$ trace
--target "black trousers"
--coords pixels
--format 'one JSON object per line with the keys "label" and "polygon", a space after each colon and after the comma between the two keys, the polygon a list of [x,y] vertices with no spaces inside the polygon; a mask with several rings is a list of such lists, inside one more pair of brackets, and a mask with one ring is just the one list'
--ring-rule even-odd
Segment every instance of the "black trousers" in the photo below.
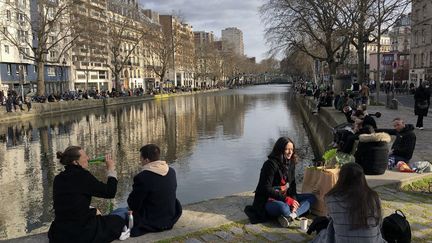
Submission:
{"label": "black trousers", "polygon": [[423,117],[425,116],[421,115],[418,115],[417,124],[416,122],[416,127],[423,127]]}

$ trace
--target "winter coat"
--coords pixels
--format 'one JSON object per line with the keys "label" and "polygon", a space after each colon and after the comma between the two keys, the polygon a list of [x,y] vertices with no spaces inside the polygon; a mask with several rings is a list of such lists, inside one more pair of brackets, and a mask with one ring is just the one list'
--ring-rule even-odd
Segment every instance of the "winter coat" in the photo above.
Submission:
{"label": "winter coat", "polygon": [[[387,242],[382,237],[381,230],[380,232],[381,219],[375,219],[372,214],[368,221],[368,227],[360,229],[352,230],[350,221],[348,208],[343,198],[332,196],[325,197],[325,203],[328,210],[328,216],[330,217],[330,221],[326,229],[321,230],[312,243],[337,243],[341,242],[358,243],[382,243]],[[377,212],[372,213],[377,215]]]}
{"label": "winter coat", "polygon": [[[430,93],[427,89],[422,86],[419,86],[419,88],[417,88],[414,95],[415,103],[414,109],[415,115],[420,115],[427,116],[428,111],[430,104]],[[422,108],[418,107],[418,104],[425,103],[423,102],[427,102],[428,105],[427,108]]]}
{"label": "winter coat", "polygon": [[372,134],[361,134],[359,137],[359,141],[355,155],[355,162],[361,165],[366,175],[380,175],[384,173],[388,165],[388,144],[391,140],[391,136],[386,133],[374,133]]}
{"label": "winter coat", "polygon": [[109,176],[106,184],[99,181],[88,171],[77,165],[67,165],[65,170],[55,177],[53,185],[53,195],[55,218],[49,230],[48,235],[50,242],[58,242],[62,243],[73,242],[110,242],[119,238],[123,227],[125,223],[121,217],[114,215],[101,216],[96,214],[96,209],[89,207],[91,202],[92,196],[103,198],[114,198],[117,190],[117,179]]}
{"label": "winter coat", "polygon": [[[285,201],[287,196],[295,198],[297,194],[295,178],[295,165],[293,161],[282,159],[285,161],[281,161],[281,159],[273,156],[269,156],[267,161],[265,161],[261,169],[259,180],[255,191],[255,195],[252,207],[255,212],[257,219],[262,222],[266,221],[268,217],[265,210],[265,205],[269,198],[272,198],[279,201]],[[281,175],[285,177],[285,181],[288,187],[285,196],[274,188],[280,186],[281,180]]]}
{"label": "winter coat", "polygon": [[379,129],[375,131],[380,132],[385,132],[391,135],[397,136],[391,148],[393,151],[392,155],[396,155],[404,158],[408,160],[410,160],[411,159],[415,148],[416,140],[416,136],[414,132],[414,126],[411,124],[406,124],[404,128],[399,132],[398,132],[394,129]]}
{"label": "winter coat", "polygon": [[181,216],[182,212],[182,207],[176,196],[177,183],[175,170],[171,168],[163,161],[155,161],[147,164],[145,169],[134,177],[133,189],[127,200],[129,207],[133,212],[134,220],[134,226],[131,231],[131,236],[134,237],[142,235],[149,232],[157,232],[171,229]]}

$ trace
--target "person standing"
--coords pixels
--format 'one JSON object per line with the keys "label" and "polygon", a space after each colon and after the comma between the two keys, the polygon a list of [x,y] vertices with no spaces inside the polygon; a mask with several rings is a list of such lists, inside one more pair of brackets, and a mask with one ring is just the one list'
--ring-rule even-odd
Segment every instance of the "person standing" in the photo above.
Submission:
{"label": "person standing", "polygon": [[294,144],[291,139],[284,137],[280,137],[276,142],[268,158],[264,163],[261,170],[258,184],[255,191],[255,195],[252,207],[253,216],[244,210],[248,215],[251,221],[258,222],[263,222],[270,218],[277,218],[282,227],[288,227],[293,220],[299,216],[306,214],[309,210],[311,205],[316,201],[316,197],[312,194],[308,193],[302,194],[297,194],[295,175],[295,167],[297,163]]}
{"label": "person standing", "polygon": [[48,234],[49,241],[52,243],[58,242],[65,243],[86,242],[101,243],[110,242],[119,238],[126,220],[116,215],[103,215],[95,208],[90,207],[92,197],[107,198],[114,198],[117,190],[117,182],[115,168],[115,164],[110,155],[105,156],[108,178],[106,184],[100,181],[87,170],[89,157],[81,147],[77,146],[69,146],[62,152],[57,152],[57,158],[59,158],[61,164],[65,166],[65,170],[61,172],[54,178],[53,187],[53,205],[55,218],[50,227]]}
{"label": "person standing", "polygon": [[361,104],[363,104],[367,105],[368,103],[368,101],[370,93],[369,87],[365,84],[367,83],[363,83],[361,86],[360,94],[361,98]]}
{"label": "person standing", "polygon": [[424,87],[424,83],[420,83],[419,87],[416,90],[414,96],[415,103],[414,112],[416,116],[417,114],[417,121],[416,126],[418,129],[423,130],[423,117],[427,116],[428,111],[430,104],[430,93],[427,87]]}

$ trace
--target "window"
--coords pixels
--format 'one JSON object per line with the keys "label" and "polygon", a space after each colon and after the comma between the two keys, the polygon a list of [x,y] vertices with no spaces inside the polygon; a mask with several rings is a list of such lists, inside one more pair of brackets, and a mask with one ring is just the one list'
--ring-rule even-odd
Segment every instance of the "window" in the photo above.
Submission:
{"label": "window", "polygon": [[4,45],[5,53],[9,54],[9,46],[8,45]]}
{"label": "window", "polygon": [[47,71],[48,76],[56,76],[56,74],[55,67],[49,67],[48,66]]}
{"label": "window", "polygon": [[10,10],[6,10],[6,12],[7,20],[10,21],[11,19],[11,14]]}
{"label": "window", "polygon": [[7,74],[10,75],[11,75],[12,71],[12,67],[11,64],[7,64]]}
{"label": "window", "polygon": [[421,67],[424,67],[424,53],[422,53],[421,56],[421,62],[420,63]]}
{"label": "window", "polygon": [[417,64],[417,56],[415,53],[413,56],[413,67],[416,68]]}
{"label": "window", "polygon": [[422,30],[422,43],[424,44],[426,39],[425,32],[425,30]]}
{"label": "window", "polygon": [[99,79],[106,79],[106,72],[104,71],[99,71]]}
{"label": "window", "polygon": [[430,60],[430,66],[432,66],[432,51],[431,51],[429,56]]}

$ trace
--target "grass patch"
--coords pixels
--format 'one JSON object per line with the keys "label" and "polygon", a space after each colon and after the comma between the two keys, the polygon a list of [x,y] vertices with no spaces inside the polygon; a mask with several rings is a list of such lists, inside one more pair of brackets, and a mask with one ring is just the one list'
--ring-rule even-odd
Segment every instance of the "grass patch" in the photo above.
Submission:
{"label": "grass patch", "polygon": [[432,176],[421,180],[416,181],[410,184],[406,185],[401,188],[402,191],[413,192],[419,192],[432,194]]}

